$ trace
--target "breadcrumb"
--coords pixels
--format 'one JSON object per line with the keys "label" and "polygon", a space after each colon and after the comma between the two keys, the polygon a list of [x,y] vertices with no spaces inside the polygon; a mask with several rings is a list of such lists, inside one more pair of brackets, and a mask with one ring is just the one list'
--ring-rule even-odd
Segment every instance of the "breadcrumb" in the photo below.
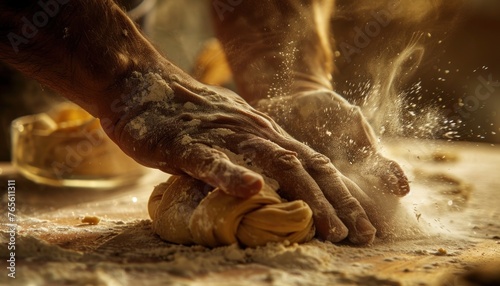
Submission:
{"label": "breadcrumb", "polygon": [[100,218],[95,216],[86,216],[80,221],[83,223],[88,223],[90,225],[96,225],[100,222]]}

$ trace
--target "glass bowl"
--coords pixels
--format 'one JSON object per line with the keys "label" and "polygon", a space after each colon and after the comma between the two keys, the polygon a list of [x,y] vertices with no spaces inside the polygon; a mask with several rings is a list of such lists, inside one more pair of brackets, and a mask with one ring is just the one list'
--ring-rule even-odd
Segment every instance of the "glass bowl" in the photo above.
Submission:
{"label": "glass bowl", "polygon": [[90,188],[109,188],[134,183],[148,170],[122,152],[117,145],[108,138],[102,129],[98,120],[74,104],[64,103],[48,112],[21,117],[13,121],[11,126],[12,146],[12,162],[22,175],[35,182],[48,185]]}

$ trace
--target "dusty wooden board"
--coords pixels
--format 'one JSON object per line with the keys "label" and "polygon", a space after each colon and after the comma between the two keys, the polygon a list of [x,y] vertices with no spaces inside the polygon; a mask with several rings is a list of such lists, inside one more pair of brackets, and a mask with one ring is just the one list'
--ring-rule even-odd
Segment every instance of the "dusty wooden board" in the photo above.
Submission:
{"label": "dusty wooden board", "polygon": [[[301,246],[270,245],[259,249],[243,249],[233,246],[210,250],[199,246],[188,247],[169,244],[158,239],[151,231],[146,206],[148,197],[154,185],[166,178],[163,174],[155,173],[136,185],[118,190],[100,191],[50,188],[36,185],[23,179],[7,164],[1,165],[0,184],[15,178],[18,222],[16,246],[16,280],[8,279],[5,267],[0,276],[0,285],[58,285],[62,284],[85,285],[179,285],[467,285],[457,277],[478,265],[500,263],[500,215],[499,204],[500,180],[497,175],[500,165],[500,147],[462,143],[405,141],[383,148],[402,163],[412,178],[412,193],[403,201],[412,216],[419,216],[419,224],[426,228],[426,235],[402,238],[390,241],[378,240],[371,247],[357,247],[324,243],[316,240]],[[462,205],[453,192],[446,194],[447,190],[454,190],[453,180],[436,181],[432,174],[448,174],[472,186],[470,198]],[[101,217],[99,225],[82,224],[80,220],[85,214]],[[2,243],[7,239],[5,219],[2,215]],[[2,191],[2,203],[6,205],[6,187]],[[7,256],[6,245],[0,251],[2,259]],[[436,161],[442,155],[448,156],[448,160]],[[446,250],[446,254],[438,253],[440,248]]]}

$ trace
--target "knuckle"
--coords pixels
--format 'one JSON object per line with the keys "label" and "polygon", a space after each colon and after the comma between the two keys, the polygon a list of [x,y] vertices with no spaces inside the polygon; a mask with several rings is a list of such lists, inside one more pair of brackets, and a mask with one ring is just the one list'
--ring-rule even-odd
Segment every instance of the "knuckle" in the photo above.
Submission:
{"label": "knuckle", "polygon": [[193,114],[189,112],[183,112],[178,115],[177,114],[178,121],[184,122],[188,122],[193,120],[194,118]]}
{"label": "knuckle", "polygon": [[188,166],[192,166],[196,169],[201,171],[208,170],[215,170],[220,169],[223,162],[224,156],[223,154],[216,150],[204,147],[203,145],[198,144],[194,144],[187,147],[186,152],[183,152],[182,163]]}
{"label": "knuckle", "polygon": [[358,106],[352,105],[350,106],[351,110],[351,113],[356,116],[362,116],[362,112],[360,107]]}
{"label": "knuckle", "polygon": [[298,169],[302,167],[302,164],[294,153],[293,153],[289,151],[283,150],[278,152],[275,157],[274,164],[276,168],[283,171],[290,170],[294,170]]}
{"label": "knuckle", "polygon": [[226,163],[228,159],[228,157],[223,153],[217,150],[211,149],[207,149],[209,150],[205,150],[205,153],[202,158],[204,162],[205,167],[218,169],[225,168],[227,164]]}
{"label": "knuckle", "polygon": [[237,146],[237,149],[239,153],[246,154],[248,157],[253,158],[257,157],[257,155],[265,150],[264,145],[262,138],[256,137],[252,137],[254,138],[245,139],[240,142]]}
{"label": "knuckle", "polygon": [[337,174],[337,170],[336,169],[331,162],[331,161],[328,157],[324,155],[319,153],[314,153],[307,162],[307,166],[310,171],[319,172],[327,172],[331,174]]}
{"label": "knuckle", "polygon": [[346,215],[350,213],[356,213],[361,207],[360,203],[353,197],[351,196],[345,196],[338,201],[338,208],[340,213]]}
{"label": "knuckle", "polygon": [[227,158],[222,154],[209,150],[209,151],[202,155],[202,157],[198,159],[198,163],[188,167],[184,170],[189,175],[198,179],[211,182],[217,186],[226,187],[230,184],[232,176],[232,169]]}
{"label": "knuckle", "polygon": [[314,153],[310,158],[308,161],[309,165],[314,168],[317,167],[321,167],[330,166],[331,162],[329,158],[326,156],[322,154],[318,153]]}

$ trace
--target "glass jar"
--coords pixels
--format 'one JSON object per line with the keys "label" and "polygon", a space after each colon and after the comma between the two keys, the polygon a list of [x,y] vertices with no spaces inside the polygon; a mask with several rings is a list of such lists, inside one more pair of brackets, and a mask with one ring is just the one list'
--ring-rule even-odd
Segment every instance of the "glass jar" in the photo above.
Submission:
{"label": "glass jar", "polygon": [[120,150],[118,146],[107,137],[100,125],[98,120],[74,104],[65,103],[56,107],[49,112],[21,117],[13,121],[11,126],[12,142],[12,162],[22,175],[35,182],[55,186],[63,186],[93,188],[109,188],[132,183],[136,181],[144,174],[147,169],[137,163]]}

